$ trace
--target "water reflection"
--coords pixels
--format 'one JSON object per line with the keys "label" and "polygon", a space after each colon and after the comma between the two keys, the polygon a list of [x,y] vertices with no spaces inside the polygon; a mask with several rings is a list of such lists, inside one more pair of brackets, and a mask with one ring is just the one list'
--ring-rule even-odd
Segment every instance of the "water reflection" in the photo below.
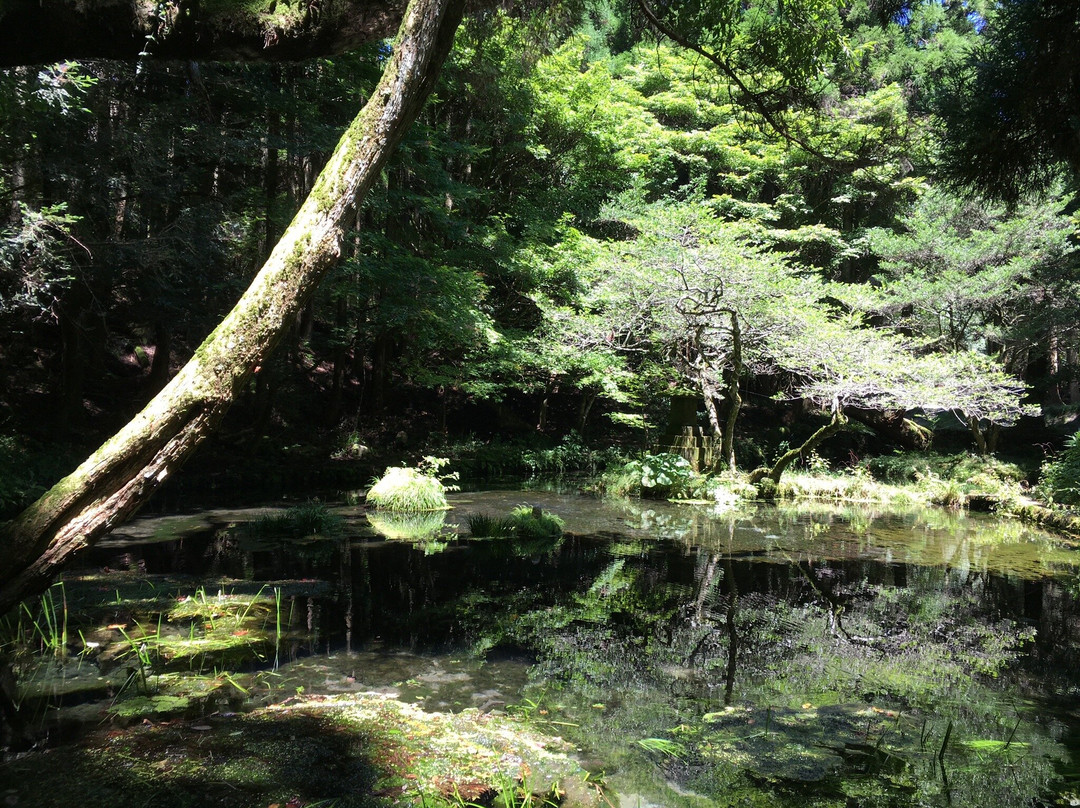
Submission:
{"label": "water reflection", "polygon": [[[656,805],[1015,805],[1067,797],[1076,784],[1072,751],[1077,733],[1080,564],[1073,548],[1016,522],[942,511],[885,511],[830,506],[731,509],[641,502],[612,503],[539,492],[483,492],[459,495],[437,524],[380,524],[354,507],[338,508],[345,529],[337,536],[252,537],[239,528],[264,512],[216,511],[179,519],[139,521],[105,541],[65,583],[67,604],[101,635],[95,651],[81,655],[79,666],[97,668],[112,699],[120,685],[122,637],[105,625],[152,626],[175,640],[240,635],[244,642],[188,656],[162,648],[159,665],[178,674],[231,670],[216,699],[268,701],[294,694],[379,690],[438,709],[535,707],[537,721],[583,745],[619,792]],[[466,513],[505,514],[525,503],[559,515],[567,524],[565,538],[524,543],[470,540],[461,533]],[[53,707],[87,702],[94,694],[68,695],[30,674],[27,695]],[[200,589],[206,601],[221,597],[215,611],[184,617],[175,602],[196,602]],[[229,598],[241,600],[245,622],[230,623]]]}

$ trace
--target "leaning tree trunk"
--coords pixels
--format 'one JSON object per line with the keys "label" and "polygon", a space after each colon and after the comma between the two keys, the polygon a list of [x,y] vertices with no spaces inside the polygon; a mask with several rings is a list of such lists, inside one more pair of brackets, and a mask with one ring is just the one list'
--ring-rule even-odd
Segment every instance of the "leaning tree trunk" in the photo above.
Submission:
{"label": "leaning tree trunk", "polygon": [[760,467],[751,472],[749,476],[749,483],[757,485],[767,478],[771,481],[773,489],[778,485],[783,473],[794,460],[800,456],[813,450],[826,439],[839,432],[847,425],[847,419],[839,405],[834,401],[831,420],[811,435],[803,444],[784,453],[771,468]]}
{"label": "leaning tree trunk", "polygon": [[397,43],[371,99],[348,128],[309,195],[245,294],[174,378],[146,408],[77,469],[1,530],[0,548],[6,563],[0,578],[0,616],[24,599],[46,588],[68,559],[127,518],[167,479],[219,423],[238,392],[259,369],[306,302],[325,271],[340,255],[344,225],[419,111],[433,87],[461,18],[464,0],[411,0],[402,22]]}

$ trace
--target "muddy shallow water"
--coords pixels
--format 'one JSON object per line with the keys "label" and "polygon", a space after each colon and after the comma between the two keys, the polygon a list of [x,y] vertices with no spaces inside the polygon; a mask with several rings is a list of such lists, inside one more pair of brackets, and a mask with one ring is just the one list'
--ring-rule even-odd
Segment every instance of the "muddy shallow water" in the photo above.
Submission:
{"label": "muddy shallow water", "polygon": [[[456,494],[452,511],[375,531],[358,507],[333,508],[344,521],[334,536],[261,533],[243,527],[274,510],[222,510],[138,520],[111,535],[38,606],[21,615],[19,631],[44,653],[19,661],[24,707],[38,725],[40,747],[76,744],[90,726],[116,728],[177,719],[204,721],[299,696],[380,693],[438,712],[512,713],[579,746],[583,764],[605,782],[611,804],[629,806],[790,805],[854,806],[1080,804],[1080,677],[1080,555],[1054,537],[1011,521],[940,511],[885,511],[871,507],[751,506],[738,510],[698,505],[604,501],[552,493],[499,491]],[[566,533],[560,540],[467,539],[469,514],[503,515],[523,503],[563,518]]]}

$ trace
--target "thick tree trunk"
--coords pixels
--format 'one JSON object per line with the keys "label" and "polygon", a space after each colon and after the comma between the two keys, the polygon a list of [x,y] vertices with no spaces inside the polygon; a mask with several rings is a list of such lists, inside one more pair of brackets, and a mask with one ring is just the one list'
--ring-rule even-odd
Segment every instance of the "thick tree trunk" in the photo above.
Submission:
{"label": "thick tree trunk", "polygon": [[143,51],[158,59],[191,59],[224,61],[309,58],[344,52],[392,34],[406,0],[341,0],[319,3],[278,3],[268,0],[205,3],[183,0],[171,4],[114,0],[8,0],[0,5],[0,66],[49,63],[72,59],[110,59],[133,60]]}
{"label": "thick tree trunk", "polygon": [[84,463],[10,523],[0,532],[0,551],[6,563],[0,577],[0,615],[46,587],[69,558],[130,516],[217,426],[236,395],[289,328],[327,268],[339,257],[344,225],[429,95],[463,12],[464,0],[412,0],[405,14],[398,40],[375,94],[346,131],[308,197],[246,293],[185,366],[149,405]]}
{"label": "thick tree trunk", "polygon": [[974,440],[976,447],[977,454],[987,456],[991,451],[991,447],[986,433],[979,420],[979,419],[970,416],[967,420],[967,424]]}

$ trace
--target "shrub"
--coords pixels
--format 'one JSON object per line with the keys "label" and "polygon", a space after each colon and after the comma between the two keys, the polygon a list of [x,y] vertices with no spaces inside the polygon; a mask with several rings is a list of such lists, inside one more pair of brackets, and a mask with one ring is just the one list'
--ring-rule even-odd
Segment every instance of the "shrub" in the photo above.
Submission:
{"label": "shrub", "polygon": [[661,498],[687,496],[691,491],[696,475],[687,459],[675,453],[661,453],[646,456],[640,460],[629,461],[623,468],[636,479],[642,496]]}
{"label": "shrub", "polygon": [[869,458],[862,464],[876,480],[892,483],[910,483],[931,476],[965,483],[977,478],[985,480],[993,478],[1003,484],[1017,484],[1025,478],[1024,472],[1017,465],[1005,462],[991,456],[984,456],[968,453],[942,454],[930,452],[898,452],[894,454]]}
{"label": "shrub", "polygon": [[595,488],[604,493],[616,496],[638,496],[650,498],[692,499],[710,497],[709,478],[694,471],[686,458],[674,453],[658,453],[628,462],[603,474]]}
{"label": "shrub", "polygon": [[1080,432],[1076,432],[1068,439],[1062,452],[1048,459],[1042,466],[1037,490],[1041,497],[1050,502],[1071,505],[1080,505]]}
{"label": "shrub", "polygon": [[534,475],[540,474],[560,476],[576,472],[595,474],[602,469],[625,458],[617,448],[608,446],[601,449],[587,447],[578,432],[572,431],[563,438],[559,444],[551,448],[528,450],[522,453],[521,459]]}

